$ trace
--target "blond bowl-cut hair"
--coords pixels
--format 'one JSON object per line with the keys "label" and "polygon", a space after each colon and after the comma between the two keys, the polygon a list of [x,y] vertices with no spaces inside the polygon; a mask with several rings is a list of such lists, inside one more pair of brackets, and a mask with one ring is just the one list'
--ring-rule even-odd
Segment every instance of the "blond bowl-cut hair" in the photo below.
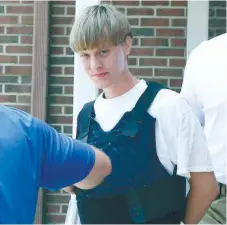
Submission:
{"label": "blond bowl-cut hair", "polygon": [[88,7],[83,11],[79,17],[74,23],[72,27],[69,39],[70,39],[70,46],[73,51],[76,52],[84,51],[89,49],[98,48],[102,48],[106,46],[113,45],[118,45],[124,43],[127,37],[128,36],[132,37],[131,28],[130,24],[126,17],[113,6],[108,4],[99,4],[101,5],[96,5]]}

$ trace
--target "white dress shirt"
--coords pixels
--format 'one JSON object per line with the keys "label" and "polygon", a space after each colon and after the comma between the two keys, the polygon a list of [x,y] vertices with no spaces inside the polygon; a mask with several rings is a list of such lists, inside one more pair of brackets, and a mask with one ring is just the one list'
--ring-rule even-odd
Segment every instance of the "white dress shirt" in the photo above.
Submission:
{"label": "white dress shirt", "polygon": [[189,58],[185,69],[184,80],[182,88],[181,95],[187,99],[193,110],[195,112],[204,128],[205,135],[208,143],[208,147],[210,152],[215,173],[216,178],[218,182],[226,184],[226,157],[227,159],[226,148],[227,128],[226,130],[227,116],[226,105],[227,99],[227,33],[224,34],[210,40],[202,42],[198,47],[193,50]]}
{"label": "white dress shirt", "polygon": [[[166,89],[160,91],[155,98],[148,110],[148,113],[156,119],[156,126],[155,130],[156,138],[156,146],[157,154],[161,162],[170,174],[173,172],[174,165],[178,166],[177,174],[186,177],[190,177],[190,172],[208,172],[213,171],[212,164],[210,156],[202,127],[199,123],[199,121],[189,106],[186,100],[177,93],[170,90]],[[126,111],[131,111],[147,87],[146,81],[141,80],[136,86],[126,93],[118,97],[107,99],[103,98],[103,94],[100,95],[95,102],[94,108],[96,115],[96,120],[104,131],[111,131],[118,122]]]}

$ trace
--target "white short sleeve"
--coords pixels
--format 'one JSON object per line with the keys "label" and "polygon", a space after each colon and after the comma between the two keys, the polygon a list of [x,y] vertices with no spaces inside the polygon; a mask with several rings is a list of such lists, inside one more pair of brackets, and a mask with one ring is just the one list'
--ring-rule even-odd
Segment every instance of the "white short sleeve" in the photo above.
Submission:
{"label": "white short sleeve", "polygon": [[213,171],[211,159],[204,133],[198,119],[193,112],[185,98],[184,98],[177,93],[169,90],[162,90],[157,96],[154,101],[152,106],[149,110],[151,115],[153,115],[156,119],[156,143],[157,153],[161,161],[164,162],[165,158],[170,160],[173,164],[177,165],[177,174],[186,177],[190,177],[190,172],[209,172]]}

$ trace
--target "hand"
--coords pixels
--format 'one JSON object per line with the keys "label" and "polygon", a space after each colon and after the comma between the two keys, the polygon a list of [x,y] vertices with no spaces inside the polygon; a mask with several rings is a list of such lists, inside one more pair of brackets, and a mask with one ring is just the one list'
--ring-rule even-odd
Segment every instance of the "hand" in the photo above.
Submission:
{"label": "hand", "polygon": [[76,187],[72,185],[67,187],[66,187],[61,190],[63,190],[68,193],[73,194],[75,194],[75,191]]}

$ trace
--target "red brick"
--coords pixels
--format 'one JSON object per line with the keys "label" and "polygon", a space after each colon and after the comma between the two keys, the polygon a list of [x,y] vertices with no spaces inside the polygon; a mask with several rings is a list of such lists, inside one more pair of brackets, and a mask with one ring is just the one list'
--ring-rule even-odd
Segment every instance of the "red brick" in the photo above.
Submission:
{"label": "red brick", "polygon": [[166,49],[156,49],[156,56],[182,56],[183,58],[184,54],[184,49],[164,48]]}
{"label": "red brick", "polygon": [[177,27],[186,27],[187,25],[187,20],[185,19],[172,19],[172,26]]}
{"label": "red brick", "polygon": [[51,10],[51,15],[55,15],[64,14],[65,10],[65,7],[60,6],[58,7],[53,7],[55,6],[51,7],[51,8],[50,12]]}
{"label": "red brick", "polygon": [[158,28],[156,30],[156,35],[159,36],[169,36],[167,37],[172,36],[184,36],[185,34],[185,30],[183,29],[176,29],[168,28],[170,29],[164,28],[166,29]]}
{"label": "red brick", "polygon": [[135,58],[129,58],[128,61],[128,65],[133,66],[131,65],[136,65],[137,63],[137,59]]}
{"label": "red brick", "polygon": [[135,25],[139,25],[139,19],[135,18],[128,18],[129,22],[131,26]]}
{"label": "red brick", "polygon": [[180,16],[184,16],[185,14],[185,13],[184,9],[180,8],[175,9],[171,8],[165,9],[160,8],[158,9],[157,10],[157,16],[173,16],[175,17]]}
{"label": "red brick", "polygon": [[62,67],[50,67],[50,74],[62,74]]}
{"label": "red brick", "polygon": [[15,103],[16,101],[16,95],[10,95],[6,96],[4,95],[0,95],[0,102],[6,102]]}
{"label": "red brick", "polygon": [[75,0],[65,0],[61,1],[54,1],[54,5],[62,5],[60,6],[69,5],[75,5]]}
{"label": "red brick", "polygon": [[174,46],[185,47],[186,45],[186,39],[172,39],[171,42],[171,46],[174,47]]}
{"label": "red brick", "polygon": [[29,95],[22,95],[18,96],[18,103],[24,103],[27,104],[25,103],[30,104],[31,102],[31,96]]}
{"label": "red brick", "polygon": [[31,36],[23,36],[19,37],[21,38],[21,44],[33,44],[33,37]]}
{"label": "red brick", "polygon": [[19,75],[31,75],[32,73],[32,67],[30,66],[6,66],[5,71],[6,69],[6,74]]}
{"label": "red brick", "polygon": [[73,86],[65,86],[64,89],[64,94],[73,94],[73,88],[74,90]]}
{"label": "red brick", "polygon": [[139,44],[139,39],[137,38],[133,38],[133,40],[132,45],[135,46]]}
{"label": "red brick", "polygon": [[50,54],[59,55],[60,53],[60,55],[64,54],[64,48],[62,47],[51,47],[50,50]]}
{"label": "red brick", "polygon": [[61,215],[53,214],[54,215],[50,214],[47,214],[45,220],[47,221],[44,223],[49,223],[64,224],[65,222],[65,215]]}
{"label": "red brick", "polygon": [[154,76],[158,76],[173,77],[179,77],[183,75],[183,70],[181,69],[169,69],[171,68],[163,69],[155,68]]}
{"label": "red brick", "polygon": [[140,59],[139,64],[141,66],[167,66],[167,59],[161,58],[140,58],[139,61]]}
{"label": "red brick", "polygon": [[3,103],[8,102],[8,96],[4,95],[0,95],[0,103]]}
{"label": "red brick", "polygon": [[64,35],[65,34],[64,31],[64,27],[51,27],[51,34],[54,35]]}
{"label": "red brick", "polygon": [[32,46],[6,46],[6,52],[9,53],[17,53],[21,54],[26,53],[30,53],[31,55],[32,51]]}
{"label": "red brick", "polygon": [[151,15],[149,16],[154,15],[154,10],[150,8],[128,8],[127,11],[127,15]]}
{"label": "red brick", "polygon": [[68,205],[62,205],[62,213],[65,213],[66,214],[68,209]]}
{"label": "red brick", "polygon": [[69,25],[73,24],[74,18],[75,17],[56,17],[55,19],[55,17],[51,19],[52,21],[52,25],[56,25],[57,24],[58,25],[62,24]]}
{"label": "red brick", "polygon": [[153,76],[153,72],[152,68],[130,68],[130,70],[133,75],[140,76]]}
{"label": "red brick", "polygon": [[72,116],[49,116],[48,119],[48,123],[52,123],[63,124],[61,123],[68,124],[72,124],[72,120],[73,120]]}
{"label": "red brick", "polygon": [[154,54],[154,49],[152,48],[132,48],[131,52],[131,56],[153,56]]}
{"label": "red brick", "polygon": [[17,63],[17,58],[18,57],[14,56],[0,55],[0,63]]}
{"label": "red brick", "polygon": [[173,67],[184,67],[186,63],[185,60],[186,59],[170,59],[170,66]]}
{"label": "red brick", "polygon": [[73,77],[65,76],[50,76],[50,79],[49,80],[51,84],[55,84],[62,85],[67,84],[68,86],[68,84],[72,85],[74,81]]}
{"label": "red brick", "polygon": [[180,87],[181,89],[182,85],[183,79],[170,79],[170,86],[173,87]]}
{"label": "red brick", "polygon": [[33,28],[31,27],[8,27],[7,30],[7,34],[32,34],[33,32]]}
{"label": "red brick", "polygon": [[58,205],[53,205],[47,204],[46,213],[59,213],[60,211],[60,206]]}
{"label": "red brick", "polygon": [[20,56],[19,59],[19,63],[22,64],[32,64],[32,56]]}
{"label": "red brick", "polygon": [[141,0],[142,6],[169,6],[169,1],[159,0],[160,1],[150,0],[152,1],[146,0],[142,0],[142,2]]}
{"label": "red brick", "polygon": [[120,6],[139,6],[139,1],[138,0],[134,0],[128,1],[130,0],[126,1],[117,1],[113,0],[112,3],[113,5]]}
{"label": "red brick", "polygon": [[73,114],[73,106],[67,106],[65,107],[64,108],[64,114]]}
{"label": "red brick", "polygon": [[7,6],[7,13],[12,14],[19,14],[32,13],[33,11],[33,6]]}
{"label": "red brick", "polygon": [[67,15],[75,15],[75,7],[67,7]]}
{"label": "red brick", "polygon": [[16,85],[6,84],[5,87],[5,92],[10,93],[30,93],[31,91],[31,86],[29,85]]}
{"label": "red brick", "polygon": [[48,91],[50,95],[57,94],[63,94],[63,87],[59,85],[60,86],[56,86],[50,85]]}
{"label": "red brick", "polygon": [[52,37],[51,40],[51,44],[60,45],[68,45],[69,43],[69,38],[65,36],[66,37]]}
{"label": "red brick", "polygon": [[9,4],[14,3],[12,4],[18,3],[21,1],[19,0],[15,0],[9,1],[11,0],[4,0],[6,1],[2,0],[0,2],[2,4],[6,3],[4,4]]}
{"label": "red brick", "polygon": [[50,96],[50,102],[53,104],[61,104],[63,105],[68,104],[66,105],[71,104],[73,103],[73,97],[69,96]]}
{"label": "red brick", "polygon": [[187,0],[172,0],[171,2],[171,6],[187,7]]}
{"label": "red brick", "polygon": [[153,18],[141,18],[141,25],[144,26],[169,26],[169,19]]}
{"label": "red brick", "polygon": [[23,3],[21,4],[34,4],[34,0],[28,0],[30,1],[23,0],[21,0],[19,1]]}
{"label": "red brick", "polygon": [[0,19],[0,24],[17,24],[18,22],[18,16],[1,16]]}
{"label": "red brick", "polygon": [[65,67],[64,72],[64,74],[71,75],[75,74],[74,73],[74,67]]}
{"label": "red brick", "polygon": [[25,25],[33,25],[33,16],[22,16],[21,19],[22,24]]}
{"label": "red brick", "polygon": [[155,38],[141,38],[141,46],[168,46],[168,39],[166,38],[167,39]]}
{"label": "red brick", "polygon": [[0,27],[0,34],[4,34],[4,27],[2,27],[4,26]]}
{"label": "red brick", "polygon": [[48,114],[53,115],[58,114],[62,114],[62,111],[63,107],[59,106],[49,106],[48,110]]}

